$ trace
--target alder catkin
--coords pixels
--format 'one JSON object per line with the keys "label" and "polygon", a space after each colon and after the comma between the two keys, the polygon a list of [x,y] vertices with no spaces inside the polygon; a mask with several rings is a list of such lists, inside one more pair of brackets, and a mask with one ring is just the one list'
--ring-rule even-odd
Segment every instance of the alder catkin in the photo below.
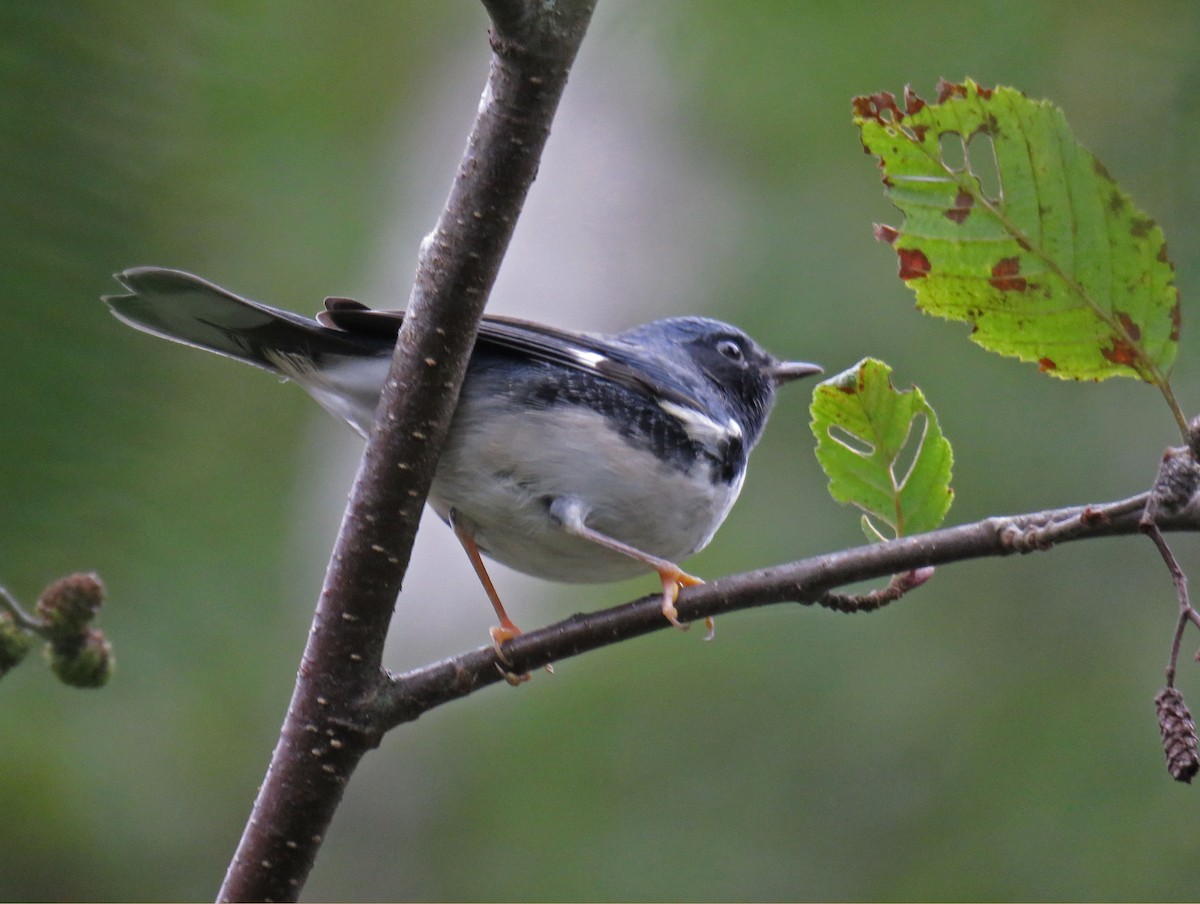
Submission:
{"label": "alder catkin", "polygon": [[1200,760],[1198,756],[1196,727],[1181,694],[1176,688],[1170,687],[1161,690],[1156,696],[1155,701],[1168,771],[1176,781],[1189,783],[1200,768]]}

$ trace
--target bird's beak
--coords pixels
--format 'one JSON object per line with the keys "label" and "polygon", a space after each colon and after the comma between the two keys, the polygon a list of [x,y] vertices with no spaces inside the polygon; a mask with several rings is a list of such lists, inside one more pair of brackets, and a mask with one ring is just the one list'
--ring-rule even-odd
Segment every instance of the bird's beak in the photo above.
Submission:
{"label": "bird's beak", "polygon": [[823,373],[823,368],[815,364],[803,362],[779,362],[766,369],[766,373],[772,378],[776,386],[782,385],[804,377]]}

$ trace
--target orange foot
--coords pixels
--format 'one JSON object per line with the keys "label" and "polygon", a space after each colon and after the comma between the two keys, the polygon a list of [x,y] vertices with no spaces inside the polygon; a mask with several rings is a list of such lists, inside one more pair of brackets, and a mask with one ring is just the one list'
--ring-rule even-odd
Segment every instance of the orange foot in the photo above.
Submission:
{"label": "orange foot", "polygon": [[[503,653],[501,648],[502,644],[522,634],[521,630],[510,620],[505,618],[500,625],[490,629],[490,634],[498,658],[506,665],[511,663]],[[528,673],[517,673],[506,670],[497,663],[498,669],[506,682],[513,686],[529,681],[532,676]],[[552,664],[545,664],[545,670],[553,675],[554,671]]]}
{"label": "orange foot", "polygon": [[512,621],[505,617],[499,625],[490,629],[490,635],[498,656],[507,664],[508,661],[501,651],[501,645],[506,642],[509,641],[522,634],[522,632]]}
{"label": "orange foot", "polygon": [[668,568],[660,568],[658,572],[663,586],[662,611],[665,618],[678,628],[685,631],[689,626],[680,622],[675,604],[682,587],[703,585],[704,581],[681,570],[676,566],[672,565]]}
{"label": "orange foot", "polygon": [[[499,625],[490,629],[490,633],[497,656],[503,664],[509,666],[510,662],[504,654],[501,648],[502,644],[519,636],[522,632],[515,624],[505,616]],[[507,670],[497,663],[497,668],[508,684],[516,686],[532,677],[527,673],[517,673]]]}

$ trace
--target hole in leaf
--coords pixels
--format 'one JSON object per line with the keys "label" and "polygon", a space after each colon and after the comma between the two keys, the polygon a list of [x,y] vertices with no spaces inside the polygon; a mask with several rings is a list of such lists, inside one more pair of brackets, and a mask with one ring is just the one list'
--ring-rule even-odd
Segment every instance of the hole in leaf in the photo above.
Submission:
{"label": "hole in leaf", "polygon": [[873,537],[882,542],[893,539],[897,536],[895,525],[875,515],[864,513],[861,517],[861,525],[864,531],[869,537]]}
{"label": "hole in leaf", "polygon": [[990,135],[978,131],[967,144],[967,169],[977,179],[981,191],[989,201],[997,203],[1002,199],[1002,188],[998,162],[993,141]]}
{"label": "hole in leaf", "polygon": [[852,433],[841,425],[833,424],[827,429],[830,438],[852,452],[863,457],[869,457],[875,454],[876,447],[862,438]]}
{"label": "hole in leaf", "polygon": [[954,172],[960,172],[964,170],[967,164],[967,152],[961,134],[957,132],[945,132],[939,135],[939,152],[942,163],[950,170]]}
{"label": "hole in leaf", "polygon": [[925,441],[926,432],[928,428],[928,417],[923,413],[918,413],[913,419],[909,426],[909,430],[892,466],[892,471],[898,489],[903,489],[911,474]]}

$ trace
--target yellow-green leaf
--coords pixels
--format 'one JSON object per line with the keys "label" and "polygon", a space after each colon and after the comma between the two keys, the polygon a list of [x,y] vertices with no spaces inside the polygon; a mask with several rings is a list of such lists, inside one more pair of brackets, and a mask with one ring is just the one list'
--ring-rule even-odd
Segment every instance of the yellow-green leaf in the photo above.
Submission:
{"label": "yellow-green leaf", "polygon": [[935,414],[918,388],[898,392],[891,384],[891,367],[870,357],[817,385],[810,410],[811,426],[817,440],[816,455],[830,482],[830,492],[836,500],[858,506],[864,513],[864,529],[870,539],[885,536],[884,526],[893,537],[932,530],[940,525],[953,499],[950,483],[953,458],[950,444],[942,434]]}
{"label": "yellow-green leaf", "polygon": [[972,340],[990,350],[1037,364],[1042,371],[1063,378],[1100,380],[1115,376],[1133,376],[1163,387],[1177,351],[1180,322],[1179,300],[1161,229],[1134,205],[1097,159],[1075,140],[1060,109],[1006,87],[986,89],[969,80],[961,84],[940,83],[937,101],[929,104],[906,89],[902,108],[889,93],[856,98],[853,109],[865,148],[879,158],[888,197],[905,214],[902,227],[876,226],[876,236],[892,244],[900,260],[900,277],[916,292],[919,309],[973,325]]}

